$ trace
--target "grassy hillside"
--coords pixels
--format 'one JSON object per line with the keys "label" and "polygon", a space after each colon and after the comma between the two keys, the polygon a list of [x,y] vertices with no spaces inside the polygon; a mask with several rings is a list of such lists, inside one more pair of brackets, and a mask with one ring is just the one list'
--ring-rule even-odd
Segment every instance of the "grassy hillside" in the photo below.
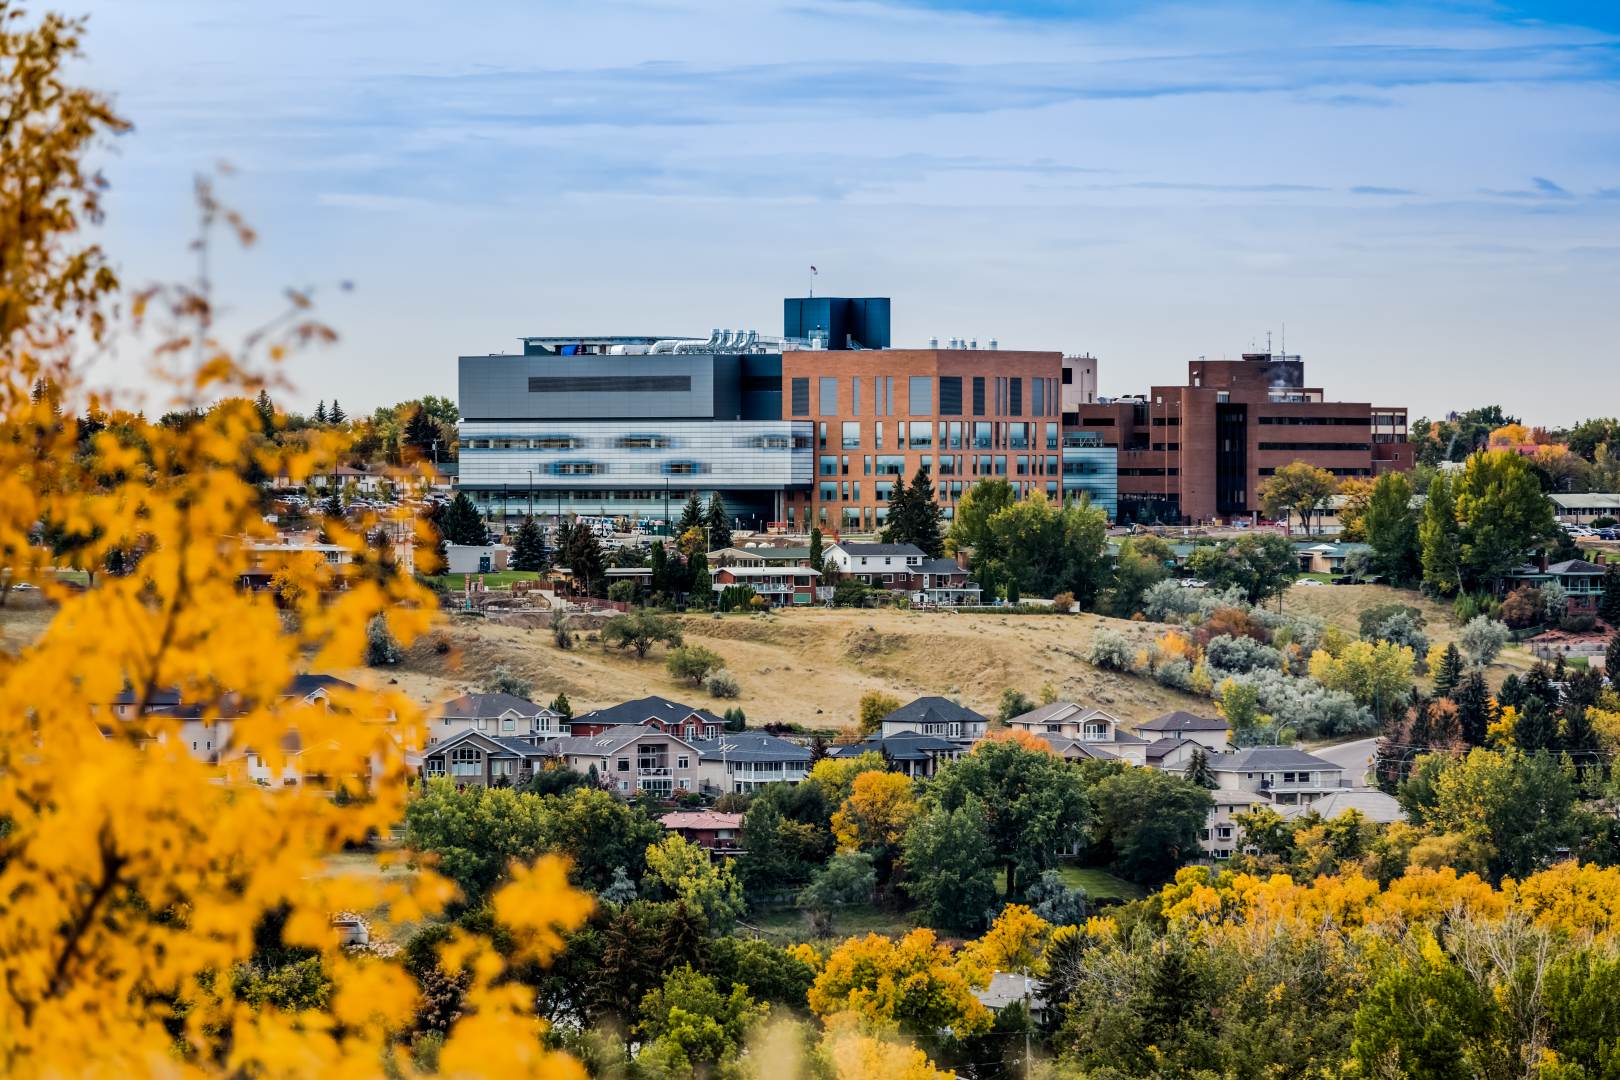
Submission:
{"label": "grassy hillside", "polygon": [[[688,641],[717,651],[742,683],[741,704],[752,722],[787,721],[831,728],[852,722],[861,693],[879,689],[906,700],[921,694],[945,694],[992,716],[1002,690],[1014,686],[1034,698],[1049,681],[1062,697],[1103,706],[1133,723],[1179,708],[1208,710],[1208,703],[1137,678],[1098,671],[1082,659],[1097,629],[1109,625],[1144,643],[1163,628],[1088,615],[1034,616],[839,609],[804,611],[768,616],[686,617],[681,621]],[[430,641],[418,644],[399,668],[390,672],[406,691],[427,702],[482,685],[500,664],[532,681],[535,697],[544,702],[560,691],[567,692],[576,712],[648,694],[662,694],[701,707],[722,708],[731,703],[709,699],[704,691],[677,684],[664,671],[661,649],[644,661],[588,643],[566,653],[554,647],[550,631],[455,619],[441,634],[444,653]]]}

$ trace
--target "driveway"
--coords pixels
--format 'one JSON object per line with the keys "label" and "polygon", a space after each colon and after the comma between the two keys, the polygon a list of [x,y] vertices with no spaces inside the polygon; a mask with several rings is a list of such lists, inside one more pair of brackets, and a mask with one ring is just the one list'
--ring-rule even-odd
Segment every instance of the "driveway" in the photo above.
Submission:
{"label": "driveway", "polygon": [[1347,783],[1354,788],[1368,788],[1368,775],[1372,765],[1376,747],[1376,737],[1327,746],[1309,751],[1314,755],[1344,768]]}

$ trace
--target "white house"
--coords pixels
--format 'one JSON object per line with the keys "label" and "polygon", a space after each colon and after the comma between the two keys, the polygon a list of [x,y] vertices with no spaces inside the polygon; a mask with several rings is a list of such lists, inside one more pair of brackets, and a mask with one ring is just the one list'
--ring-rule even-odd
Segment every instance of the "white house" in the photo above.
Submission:
{"label": "white house", "polygon": [[504,693],[483,694],[468,693],[439,705],[428,725],[428,745],[433,745],[464,730],[476,730],[486,734],[518,739],[533,745],[569,734],[568,725],[561,715],[524,698]]}
{"label": "white house", "polygon": [[1247,791],[1261,796],[1278,805],[1308,804],[1321,797],[1347,788],[1343,767],[1325,759],[1289,747],[1257,747],[1226,754],[1213,754],[1208,757],[1208,767],[1221,789]]}
{"label": "white house", "polygon": [[1059,701],[1041,707],[1008,720],[1008,725],[1046,738],[1060,754],[1066,757],[1113,757],[1138,766],[1147,764],[1146,755],[1148,740],[1123,730],[1118,719],[1103,710],[1069,701]]}
{"label": "white house", "polygon": [[1224,753],[1230,749],[1229,737],[1230,727],[1226,720],[1214,717],[1202,717],[1179,710],[1165,714],[1152,720],[1136,725],[1135,732],[1151,741],[1171,738],[1195,742],[1210,753]]}

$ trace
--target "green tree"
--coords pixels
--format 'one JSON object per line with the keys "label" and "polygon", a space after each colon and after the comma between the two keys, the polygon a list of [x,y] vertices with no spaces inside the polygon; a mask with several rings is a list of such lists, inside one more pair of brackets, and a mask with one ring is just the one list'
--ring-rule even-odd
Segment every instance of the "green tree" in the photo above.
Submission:
{"label": "green tree", "polygon": [[819,917],[820,925],[830,931],[835,913],[845,908],[868,904],[873,900],[877,879],[874,856],[869,852],[839,852],[814,873],[810,882],[798,895],[799,906]]}
{"label": "green tree", "polygon": [[1620,628],[1620,563],[1611,562],[1605,571],[1602,595],[1599,601],[1598,614],[1611,628]]}
{"label": "green tree", "polygon": [[570,701],[565,692],[559,691],[548,707],[554,713],[558,714],[564,724],[570,722],[574,715]]}
{"label": "green tree", "polygon": [[512,565],[514,569],[522,571],[544,571],[547,565],[545,544],[542,530],[532,516],[525,516],[516,531],[513,544]]}
{"label": "green tree", "polygon": [[746,908],[741,884],[729,862],[714,862],[706,851],[673,833],[646,848],[647,877],[676,899],[683,901],[704,916],[716,931],[726,933]]}
{"label": "green tree", "polygon": [[941,514],[935,498],[933,484],[928,471],[919,466],[909,485],[898,483],[893,486],[883,539],[892,543],[909,543],[919,547],[928,557],[937,558],[943,554],[943,538],[941,528]]}
{"label": "green tree", "polygon": [[815,570],[818,574],[824,572],[823,536],[819,527],[811,529],[809,540],[808,558],[809,568]]}
{"label": "green tree", "polygon": [[768,1007],[755,1001],[746,986],[733,984],[728,994],[722,994],[712,978],[686,965],[667,972],[660,987],[649,992],[640,1003],[640,1020],[634,1030],[645,1042],[636,1060],[638,1074],[677,1076],[710,1075],[711,1070],[736,1059],[750,1030],[767,1016]]}
{"label": "green tree", "polygon": [[933,792],[939,806],[954,811],[972,797],[982,805],[996,863],[1004,868],[1008,899],[1019,898],[1022,877],[1036,874],[1052,865],[1058,851],[1083,834],[1091,819],[1091,807],[1078,772],[1053,753],[996,738],[978,743],[969,754],[945,766],[933,780]]}
{"label": "green tree", "polygon": [[1208,789],[1200,784],[1153,768],[1129,768],[1099,781],[1090,792],[1097,813],[1093,835],[1119,875],[1138,883],[1153,885],[1169,879],[1180,866],[1202,854],[1198,837],[1214,804]]}
{"label": "green tree", "polygon": [[1477,836],[1490,845],[1488,867],[1493,877],[1523,877],[1576,839],[1574,778],[1547,753],[1528,755],[1517,749],[1491,750],[1476,748],[1461,760],[1438,756],[1418,759],[1431,767],[1416,769],[1402,791],[1403,805],[1410,805],[1416,819],[1434,833]]}
{"label": "green tree", "polygon": [[560,528],[558,541],[559,557],[566,563],[576,585],[589,595],[599,595],[604,585],[604,560],[599,542],[592,529],[580,525],[575,519],[565,531]]}
{"label": "green tree", "polygon": [[912,824],[903,841],[902,858],[905,874],[901,888],[918,904],[926,924],[965,933],[981,927],[996,900],[995,866],[997,860],[982,803],[975,797],[967,796],[952,810],[937,805],[918,817]]}
{"label": "green tree", "polygon": [[1214,790],[1218,785],[1209,765],[1208,756],[1201,747],[1194,750],[1189,760],[1184,776],[1187,781],[1207,790]]}
{"label": "green tree", "polygon": [[1000,697],[998,705],[997,719],[1004,724],[1015,718],[1031,711],[1037,707],[1033,701],[1019,689],[1009,687],[1004,689]]}
{"label": "green tree", "polygon": [[457,884],[467,905],[476,905],[501,880],[513,859],[526,864],[550,848],[551,838],[546,807],[542,799],[505,789],[486,789],[472,785],[459,792],[450,780],[431,779],[423,793],[407,802],[405,843],[411,850],[436,856],[438,870]]}
{"label": "green tree", "polygon": [[1114,564],[1112,577],[1106,600],[1108,612],[1118,618],[1128,618],[1141,610],[1143,598],[1149,588],[1168,578],[1173,557],[1172,551],[1166,541],[1154,536],[1128,537],[1121,542]]}
{"label": "green tree", "polygon": [[859,699],[857,721],[858,729],[863,736],[876,733],[879,729],[881,720],[901,707],[903,703],[895,696],[879,691],[865,691]]}
{"label": "green tree", "polygon": [[705,522],[708,527],[707,545],[709,550],[717,550],[730,547],[732,542],[731,519],[720,492],[711,493],[708,501]]}
{"label": "green tree", "polygon": [[1310,523],[1312,515],[1328,501],[1338,487],[1338,482],[1332,473],[1303,461],[1296,461],[1278,468],[1271,477],[1261,482],[1258,492],[1261,506],[1270,518],[1282,517],[1289,512],[1297,514],[1307,534],[1311,532]]}
{"label": "green tree", "polygon": [[342,425],[348,420],[347,415],[342,408],[337,399],[334,399],[328,411],[328,418],[331,423],[335,425]]}
{"label": "green tree", "polygon": [[457,492],[442,514],[438,523],[440,533],[447,543],[459,545],[481,545],[488,542],[488,529],[466,492]]}
{"label": "green tree", "polygon": [[1208,581],[1217,592],[1236,587],[1242,589],[1250,604],[1259,604],[1286,591],[1298,575],[1299,565],[1291,543],[1284,537],[1272,533],[1262,534],[1249,533],[1224,544],[1201,545],[1187,561],[1193,575]]}
{"label": "green tree", "polygon": [[655,644],[662,643],[671,648],[682,646],[684,639],[678,622],[673,617],[644,609],[612,616],[601,629],[601,638],[604,644],[614,645],[623,650],[633,650],[639,659],[644,659]]}
{"label": "green tree", "polygon": [[1366,540],[1372,547],[1375,568],[1394,584],[1405,586],[1415,584],[1422,575],[1422,549],[1419,537],[1418,512],[1411,506],[1412,490],[1410,482],[1404,473],[1390,472],[1382,475],[1374,482],[1363,523]]}
{"label": "green tree", "polygon": [[1473,454],[1468,460],[1456,488],[1456,514],[1460,529],[1459,550],[1465,588],[1489,588],[1507,571],[1520,564],[1527,555],[1558,532],[1552,508],[1526,459],[1512,451],[1490,451]]}
{"label": "green tree", "polygon": [[701,531],[706,522],[705,508],[697,491],[693,490],[683,507],[674,531],[675,537],[683,537],[689,530],[696,528]]}
{"label": "green tree", "polygon": [[1462,680],[1464,669],[1462,658],[1455,642],[1448,643],[1441,655],[1440,661],[1432,675],[1436,695],[1450,696]]}
{"label": "green tree", "polygon": [[1454,595],[1462,586],[1461,545],[1453,483],[1445,473],[1437,473],[1429,485],[1419,528],[1420,557],[1424,585],[1432,591],[1447,596]]}
{"label": "green tree", "polygon": [[670,650],[666,660],[666,667],[672,678],[686,682],[692,686],[700,686],[708,674],[723,667],[725,662],[718,654],[702,646],[680,646]]}

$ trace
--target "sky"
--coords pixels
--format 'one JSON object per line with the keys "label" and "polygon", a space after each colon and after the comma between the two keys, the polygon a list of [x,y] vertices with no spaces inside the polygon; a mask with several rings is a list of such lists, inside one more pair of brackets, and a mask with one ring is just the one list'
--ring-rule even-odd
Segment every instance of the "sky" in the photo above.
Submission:
{"label": "sky", "polygon": [[[1620,3],[1514,1],[1182,3],[1048,0],[478,0],[56,0],[90,14],[84,80],[109,92],[135,127],[102,155],[111,190],[103,239],[130,284],[189,274],[193,176],[228,161],[222,192],[261,234],[252,251],[219,258],[216,284],[236,328],[277,312],[282,287],[311,288],[340,342],[289,362],[292,408],[338,397],[350,413],[429,392],[454,396],[457,355],[517,350],[519,336],[546,334],[707,334],[714,327],[781,333],[781,298],[805,293],[814,264],[818,294],[892,297],[896,346],[959,337],[1097,356],[1105,395],[1185,380],[1186,362],[1284,342],[1331,399],[1409,406],[1416,417],[1498,401],[1528,422],[1554,425],[1620,410]],[[138,386],[142,362],[118,356],[113,377]]]}

